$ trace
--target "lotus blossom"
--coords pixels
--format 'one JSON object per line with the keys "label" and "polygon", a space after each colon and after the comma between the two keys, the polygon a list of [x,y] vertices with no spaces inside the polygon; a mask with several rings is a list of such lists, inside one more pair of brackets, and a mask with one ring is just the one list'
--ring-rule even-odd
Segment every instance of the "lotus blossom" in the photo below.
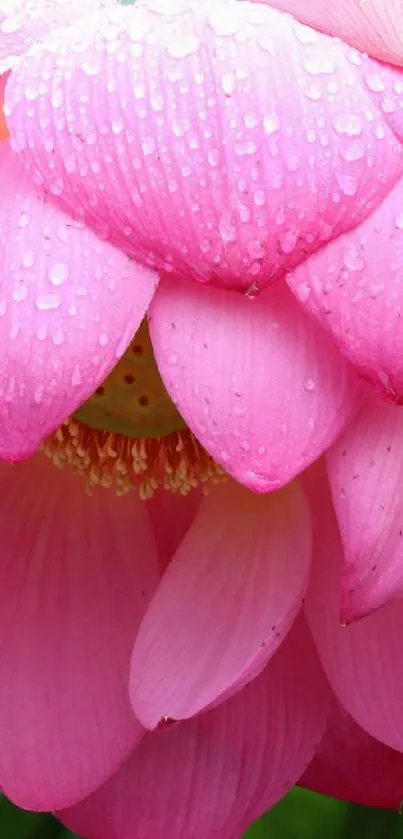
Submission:
{"label": "lotus blossom", "polygon": [[266,4],[236,0],[148,0],[127,8],[105,0],[8,0],[0,5],[0,174],[0,457],[0,520],[4,537],[0,565],[0,786],[20,807],[57,811],[62,821],[88,839],[235,839],[295,783],[359,802],[398,808],[402,799],[403,520],[400,503],[403,454],[401,312],[403,308],[403,75],[398,3],[348,1],[329,10],[325,1],[280,0]]}

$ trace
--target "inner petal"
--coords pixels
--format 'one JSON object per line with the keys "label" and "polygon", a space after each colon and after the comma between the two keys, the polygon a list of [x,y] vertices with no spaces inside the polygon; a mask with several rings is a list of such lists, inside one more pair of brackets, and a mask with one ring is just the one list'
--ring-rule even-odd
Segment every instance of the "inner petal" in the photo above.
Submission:
{"label": "inner petal", "polygon": [[135,488],[143,499],[150,498],[158,487],[185,494],[199,485],[224,479],[224,471],[204,449],[190,430],[166,391],[155,360],[147,322],[145,318],[125,353],[112,371],[91,397],[43,443],[42,450],[58,468],[68,466],[86,478],[88,490],[99,484],[105,488],[114,487],[119,496]]}

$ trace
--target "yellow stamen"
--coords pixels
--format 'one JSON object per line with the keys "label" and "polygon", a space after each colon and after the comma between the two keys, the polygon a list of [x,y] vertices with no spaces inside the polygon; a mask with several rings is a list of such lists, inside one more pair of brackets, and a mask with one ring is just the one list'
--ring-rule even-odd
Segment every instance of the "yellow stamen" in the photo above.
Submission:
{"label": "yellow stamen", "polygon": [[159,486],[185,495],[194,487],[225,479],[225,473],[204,450],[185,423],[166,391],[154,358],[147,322],[143,321],[129,348],[102,385],[84,405],[43,443],[42,450],[59,469],[68,466],[86,479],[89,492],[96,486],[113,487],[119,496],[135,488],[143,499],[150,498]]}
{"label": "yellow stamen", "polygon": [[89,493],[96,485],[107,488],[114,487],[117,495],[122,495],[133,489],[137,490],[142,499],[150,498],[159,486],[185,495],[192,489],[201,484],[216,483],[225,478],[225,473],[200,445],[190,430],[186,428],[158,438],[146,438],[134,439],[117,433],[90,428],[71,417],[43,443],[42,450],[58,468],[69,467],[86,479]]}

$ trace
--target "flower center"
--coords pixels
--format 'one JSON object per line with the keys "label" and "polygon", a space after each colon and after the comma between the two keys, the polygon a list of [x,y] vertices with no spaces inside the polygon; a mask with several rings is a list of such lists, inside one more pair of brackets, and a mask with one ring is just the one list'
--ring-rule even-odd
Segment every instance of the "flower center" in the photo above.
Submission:
{"label": "flower center", "polygon": [[159,486],[185,494],[198,485],[218,481],[224,477],[224,472],[205,451],[188,428],[166,391],[156,364],[146,319],[144,320],[125,354],[93,396],[78,409],[74,416],[70,418],[43,443],[42,450],[59,468],[69,466],[86,478],[89,491],[95,486],[114,487],[119,496],[132,489],[136,489],[142,498],[149,498]]}

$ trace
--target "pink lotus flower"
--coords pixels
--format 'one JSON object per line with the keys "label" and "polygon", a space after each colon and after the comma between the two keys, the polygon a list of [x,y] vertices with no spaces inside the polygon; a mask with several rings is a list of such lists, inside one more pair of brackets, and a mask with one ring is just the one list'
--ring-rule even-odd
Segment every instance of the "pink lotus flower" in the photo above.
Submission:
{"label": "pink lotus flower", "polygon": [[403,522],[399,506],[403,460],[402,395],[403,227],[401,178],[403,174],[403,76],[397,12],[377,3],[274,2],[267,6],[242,0],[155,0],[126,9],[105,0],[17,0],[0,15],[0,65],[6,125],[0,122],[0,339],[0,456],[2,559],[0,563],[0,786],[19,806],[58,810],[63,821],[89,839],[228,839],[233,839],[298,781],[331,794],[377,805],[398,807],[402,797]]}

